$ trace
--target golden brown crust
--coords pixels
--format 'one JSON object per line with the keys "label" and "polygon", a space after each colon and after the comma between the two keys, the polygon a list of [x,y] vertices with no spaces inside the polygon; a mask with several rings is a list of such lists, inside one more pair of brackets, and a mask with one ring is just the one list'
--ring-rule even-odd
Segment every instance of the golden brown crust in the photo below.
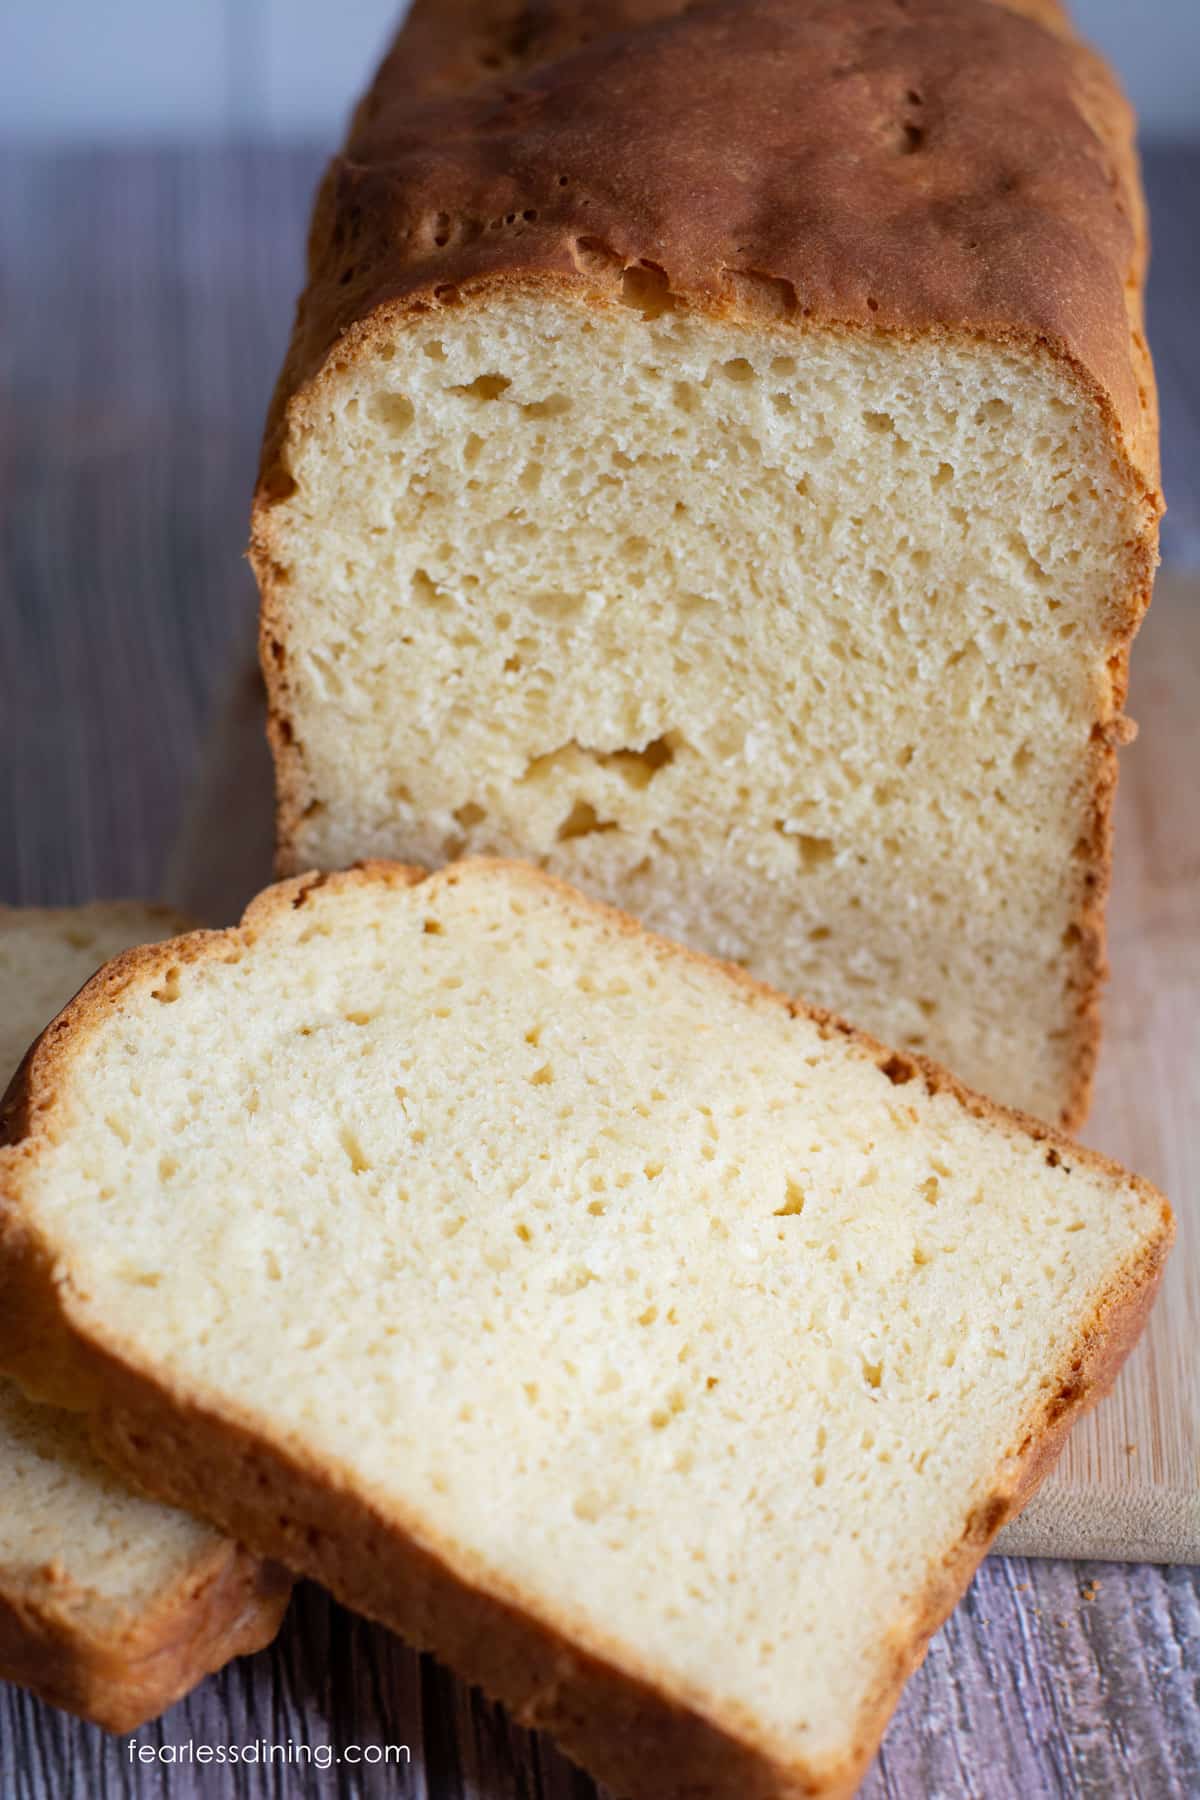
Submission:
{"label": "golden brown crust", "polygon": [[297,870],[296,833],[314,796],[294,733],[286,660],[287,576],[271,510],[292,489],[288,449],[323,381],[409,319],[497,294],[542,291],[597,308],[619,304],[625,282],[655,284],[673,303],[730,320],[1019,346],[1052,359],[1090,396],[1106,424],[1143,525],[1129,546],[1125,591],[1114,595],[1110,650],[1115,700],[1099,713],[1090,766],[1091,820],[1079,847],[1074,941],[1064,951],[1075,1022],[1074,1075],[1059,1123],[1073,1129],[1086,1117],[1099,1036],[1115,760],[1106,736],[1119,716],[1129,643],[1150,598],[1160,511],[1156,399],[1141,311],[1148,240],[1129,109],[1104,63],[1078,42],[1055,0],[491,0],[417,0],[322,183],[309,236],[309,279],[267,424],[250,551],[263,595],[261,647],[277,776],[279,872]]}
{"label": "golden brown crust", "polygon": [[275,1637],[287,1605],[293,1578],[283,1569],[230,1542],[217,1543],[158,1598],[152,1612],[122,1615],[111,1608],[98,1608],[96,1596],[53,1568],[19,1578],[11,1571],[0,1571],[0,1678],[24,1686],[53,1704],[116,1732],[128,1731],[154,1717],[235,1656],[261,1650]]}
{"label": "golden brown crust", "polygon": [[267,487],[288,479],[282,441],[288,400],[321,370],[340,339],[383,307],[451,307],[471,293],[543,278],[590,293],[596,259],[661,273],[672,296],[704,311],[914,335],[931,333],[1041,347],[1070,365],[1107,413],[1148,493],[1157,491],[1152,393],[1140,394],[1129,318],[1144,268],[1145,242],[1129,109],[1104,65],[1070,35],[1060,8],[966,0],[552,0],[471,4],[418,0],[363,101],[319,194],[309,245],[309,279],[277,398],[263,469]]}
{"label": "golden brown crust", "polygon": [[[839,1766],[800,1767],[741,1715],[716,1719],[669,1691],[624,1650],[548,1617],[464,1564],[464,1555],[425,1522],[387,1514],[302,1450],[268,1443],[231,1401],[220,1408],[133,1364],[118,1343],[90,1326],[71,1281],[21,1210],[21,1163],[38,1152],[38,1134],[75,1045],[115,1006],[128,986],[159,981],[179,962],[230,956],[319,887],[457,885],[474,866],[463,863],[436,874],[376,861],[341,873],[298,878],[269,888],[251,904],[240,927],[131,952],[96,977],[30,1054],[6,1105],[10,1148],[0,1157],[0,1276],[7,1282],[0,1317],[0,1365],[19,1369],[29,1321],[58,1338],[57,1367],[90,1412],[97,1449],[125,1475],[163,1499],[182,1501],[240,1540],[323,1582],[344,1602],[436,1651],[465,1676],[508,1704],[522,1722],[551,1731],[570,1753],[621,1792],[661,1800],[794,1800],[851,1795],[874,1752],[900,1690],[1001,1525],[1019,1509],[1049,1469],[1073,1420],[1106,1390],[1136,1339],[1153,1299],[1172,1234],[1170,1211],[1154,1189],[1132,1177],[1132,1186],[1158,1214],[1157,1226],[1081,1323],[985,1492],[978,1493],[911,1616],[894,1634],[871,1704],[857,1726],[853,1752]],[[485,867],[554,891],[614,931],[644,935],[662,957],[683,957],[760,1003],[813,1019],[824,1034],[844,1038],[900,1086],[920,1078],[931,1092],[944,1092],[976,1117],[1043,1144],[1048,1157],[1130,1180],[1117,1166],[1040,1123],[1000,1108],[924,1058],[895,1053],[831,1015],[788,1000],[735,968],[645,933],[636,921],[525,865],[482,859]]]}

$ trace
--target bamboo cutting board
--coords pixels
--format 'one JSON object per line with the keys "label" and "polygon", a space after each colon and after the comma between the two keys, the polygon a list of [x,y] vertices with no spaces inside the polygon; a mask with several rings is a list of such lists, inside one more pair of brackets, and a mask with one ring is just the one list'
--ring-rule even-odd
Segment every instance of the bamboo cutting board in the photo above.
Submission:
{"label": "bamboo cutting board", "polygon": [[[1116,869],[1108,922],[1112,979],[1105,1006],[1105,1036],[1093,1109],[1083,1140],[1152,1180],[1168,1194],[1176,1211],[1178,1238],[1148,1330],[1109,1397],[1077,1426],[1056,1469],[1021,1516],[999,1536],[997,1550],[1022,1555],[1200,1563],[1200,582],[1164,575],[1135,648],[1130,706],[1140,725],[1138,740],[1122,756],[1117,811]],[[244,658],[222,706],[169,869],[166,899],[207,923],[227,923],[271,876],[271,777],[257,673]]]}

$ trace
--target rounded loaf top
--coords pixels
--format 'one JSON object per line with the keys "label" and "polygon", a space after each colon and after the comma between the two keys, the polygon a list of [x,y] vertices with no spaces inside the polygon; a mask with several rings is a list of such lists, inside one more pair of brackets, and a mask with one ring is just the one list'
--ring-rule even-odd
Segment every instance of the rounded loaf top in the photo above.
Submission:
{"label": "rounded loaf top", "polygon": [[1128,108],[1106,67],[1071,35],[1062,9],[1047,0],[795,0],[545,0],[526,6],[419,0],[353,118],[346,146],[327,176],[310,238],[310,282],[280,398],[315,375],[342,334],[387,304],[454,305],[482,287],[550,282],[605,289],[647,311],[680,304],[728,313],[907,334],[935,332],[1044,347],[1070,365],[1112,415],[1129,458],[1152,490],[1156,485],[1154,399],[1139,315],[1145,240]]}

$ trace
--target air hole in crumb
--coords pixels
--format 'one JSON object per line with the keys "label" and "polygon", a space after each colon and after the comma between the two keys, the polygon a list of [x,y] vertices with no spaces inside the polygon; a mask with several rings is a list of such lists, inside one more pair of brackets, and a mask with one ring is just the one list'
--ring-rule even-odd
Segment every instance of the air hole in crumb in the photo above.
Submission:
{"label": "air hole in crumb", "polygon": [[864,1380],[870,1389],[877,1389],[881,1386],[883,1371],[882,1362],[872,1363],[864,1357],[862,1361],[862,1372]]}
{"label": "air hole in crumb", "polygon": [[524,416],[532,419],[553,418],[563,416],[572,410],[572,402],[568,396],[561,394],[553,394],[541,400],[523,404],[520,409]]}
{"label": "air hole in crumb", "polygon": [[532,1234],[527,1224],[523,1222],[518,1222],[514,1228],[515,1235],[524,1243],[528,1244],[532,1242]]}
{"label": "air hole in crumb", "polygon": [[180,971],[178,966],[173,966],[168,971],[161,986],[151,990],[151,997],[158,1002],[165,1004],[172,1004],[179,998],[180,988]]}
{"label": "air hole in crumb", "polygon": [[478,376],[471,383],[451,386],[448,391],[455,394],[482,402],[498,400],[511,385],[511,380],[498,373],[486,373]]}
{"label": "air hole in crumb", "polygon": [[795,831],[787,820],[776,820],[775,830],[794,846],[802,870],[810,870],[829,862],[835,854],[833,840]]}
{"label": "air hole in crumb", "polygon": [[624,269],[621,278],[621,301],[627,306],[640,312],[645,320],[650,321],[673,309],[674,299],[664,270],[652,263],[641,262]]}
{"label": "air hole in crumb", "polygon": [[551,1064],[544,1064],[528,1078],[530,1085],[539,1086],[553,1084],[554,1077]]}
{"label": "air hole in crumb", "polygon": [[573,805],[569,813],[559,826],[556,834],[558,841],[567,841],[584,836],[618,829],[616,821],[601,819],[590,802],[580,798]]}
{"label": "air hole in crumb", "polygon": [[374,397],[371,404],[371,412],[392,436],[399,436],[408,431],[414,421],[415,411],[412,401],[405,395],[385,390]]}
{"label": "air hole in crumb", "polygon": [[931,1206],[937,1206],[940,1192],[940,1184],[937,1176],[930,1176],[920,1184],[919,1191],[924,1201]]}
{"label": "air hole in crumb", "polygon": [[917,1073],[916,1065],[907,1059],[893,1054],[881,1067],[881,1071],[893,1085],[903,1085],[914,1079]]}
{"label": "air hole in crumb", "polygon": [[804,1192],[798,1183],[789,1178],[786,1183],[785,1197],[784,1204],[776,1210],[774,1217],[799,1216],[803,1213],[805,1202]]}
{"label": "air hole in crumb", "polygon": [[721,373],[729,380],[736,383],[746,383],[752,381],[755,377],[756,372],[752,364],[743,356],[726,361],[720,365]]}
{"label": "air hole in crumb", "polygon": [[339,1141],[350,1162],[352,1170],[357,1174],[368,1171],[370,1166],[357,1136],[349,1126],[343,1126],[339,1132]]}
{"label": "air hole in crumb", "polygon": [[290,473],[278,466],[267,471],[261,482],[261,488],[264,498],[273,505],[292,497],[298,490],[298,483]]}
{"label": "air hole in crumb", "polygon": [[426,935],[444,935],[444,927],[439,921],[433,918],[426,918],[423,925],[423,930]]}
{"label": "air hole in crumb", "polygon": [[620,750],[612,752],[594,752],[597,763],[602,767],[612,769],[635,788],[645,788],[657,772],[673,763],[675,755],[675,747],[679,740],[674,734],[669,733],[650,741],[640,750]]}
{"label": "air hole in crumb", "polygon": [[464,829],[469,829],[483,821],[487,816],[484,808],[473,802],[467,802],[455,809],[453,815],[459,825]]}

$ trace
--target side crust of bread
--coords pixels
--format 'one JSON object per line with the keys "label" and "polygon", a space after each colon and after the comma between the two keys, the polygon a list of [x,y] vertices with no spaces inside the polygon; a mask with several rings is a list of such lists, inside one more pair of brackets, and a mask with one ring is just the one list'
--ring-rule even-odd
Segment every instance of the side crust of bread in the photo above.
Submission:
{"label": "side crust of bread", "polygon": [[[379,1509],[346,1488],[320,1460],[267,1443],[235,1406],[214,1407],[178,1385],[134,1367],[118,1341],[90,1328],[72,1276],[21,1213],[21,1170],[52,1123],[58,1075],[91,1028],[130,987],[149,988],[173,966],[224,956],[270,928],[272,919],[322,886],[456,884],[466,864],[435,874],[379,862],[279,883],[253,901],[240,926],[129,952],[101,971],[29,1053],[3,1104],[0,1170],[0,1363],[37,1387],[45,1365],[29,1364],[30,1338],[55,1343],[52,1388],[89,1411],[96,1449],[123,1475],[163,1499],[184,1502],[244,1543],[325,1584],[340,1600],[435,1653],[512,1710],[521,1723],[552,1732],[569,1752],[615,1788],[682,1800],[718,1792],[765,1800],[851,1796],[875,1750],[905,1679],[921,1662],[929,1638],[951,1611],[996,1532],[1023,1505],[1052,1465],[1074,1420],[1106,1392],[1135,1342],[1154,1298],[1173,1232],[1170,1209],[1155,1189],[1135,1178],[1136,1189],[1160,1211],[1159,1233],[1112,1281],[1062,1358],[1054,1382],[1002,1455],[995,1484],[974,1498],[957,1537],[947,1544],[920,1603],[892,1644],[889,1673],[856,1726],[854,1754],[835,1766],[799,1766],[746,1718],[705,1718],[673,1696],[651,1666],[637,1668],[598,1632],[582,1637],[516,1591],[472,1572],[469,1556],[421,1522]],[[1044,1144],[1046,1154],[1110,1174],[1125,1172],[1042,1124],[994,1105],[924,1058],[900,1057],[840,1020],[777,995],[738,969],[653,937],[662,957],[683,957],[768,1004],[814,1019],[824,1036],[845,1038],[900,1085],[915,1080],[954,1099],[975,1117]],[[490,864],[566,894],[573,905],[622,932],[641,934],[638,923],[523,865]]]}
{"label": "side crust of bread", "polygon": [[19,1585],[7,1574],[0,1590],[0,1679],[17,1683],[51,1703],[114,1732],[127,1732],[156,1716],[232,1658],[264,1648],[276,1635],[288,1603],[292,1582],[286,1570],[233,1543],[223,1543],[192,1565],[171,1590],[162,1593],[152,1613],[113,1614],[101,1624],[96,1618],[94,1594],[79,1588],[54,1563]]}

